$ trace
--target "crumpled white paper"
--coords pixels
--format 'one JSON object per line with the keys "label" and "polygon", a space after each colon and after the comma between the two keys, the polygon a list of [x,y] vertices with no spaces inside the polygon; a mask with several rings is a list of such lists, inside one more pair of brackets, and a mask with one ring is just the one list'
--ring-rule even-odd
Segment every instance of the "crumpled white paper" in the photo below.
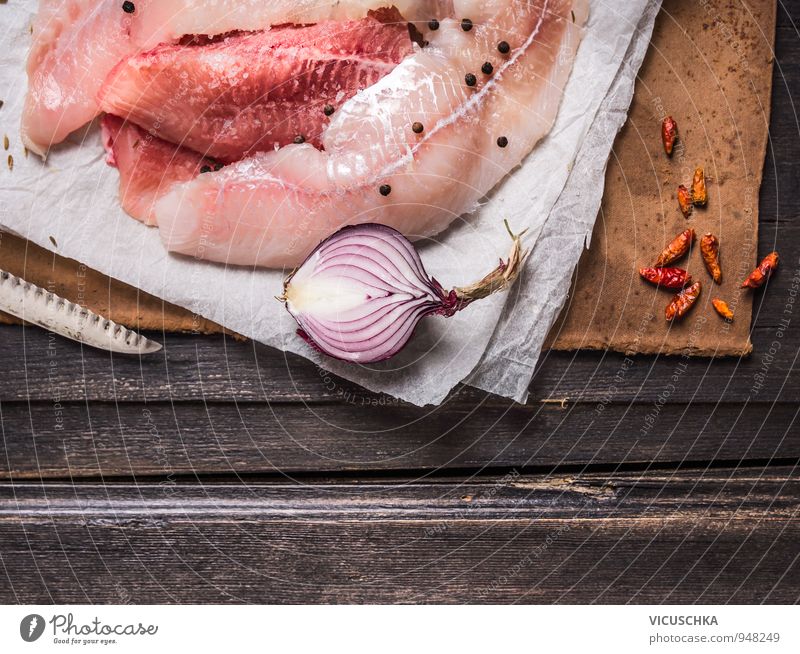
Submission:
{"label": "crumpled white paper", "polygon": [[[623,123],[660,0],[592,1],[589,23],[553,131],[474,214],[460,218],[434,241],[421,245],[421,255],[429,272],[446,287],[475,282],[504,258],[511,244],[502,221],[507,218],[516,232],[527,228],[526,245],[534,249],[519,284],[508,295],[496,295],[471,306],[450,319],[425,319],[408,347],[391,361],[365,366],[345,364],[314,353],[295,333],[295,323],[273,296],[280,294],[284,273],[200,262],[166,253],[155,230],[130,219],[119,207],[116,170],[107,166],[96,125],[89,126],[52,151],[45,164],[34,156],[24,157],[18,133],[26,85],[25,62],[30,40],[29,28],[38,1],[19,0],[1,7],[4,29],[0,34],[0,130],[10,136],[15,168],[0,167],[0,226],[49,249],[190,310],[260,342],[310,358],[332,372],[375,391],[384,392],[417,405],[439,404],[460,381],[524,402],[540,348],[565,299],[572,271],[593,225],[602,193],[605,167],[614,136]],[[545,263],[555,260],[561,263],[544,275]]]}

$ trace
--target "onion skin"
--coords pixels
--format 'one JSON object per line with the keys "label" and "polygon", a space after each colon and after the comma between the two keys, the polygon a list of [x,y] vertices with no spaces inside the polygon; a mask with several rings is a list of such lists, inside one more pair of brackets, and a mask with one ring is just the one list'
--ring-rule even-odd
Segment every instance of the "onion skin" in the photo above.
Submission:
{"label": "onion skin", "polygon": [[286,278],[280,300],[298,324],[298,334],[318,351],[335,358],[355,363],[373,363],[393,357],[407,344],[420,320],[429,315],[451,316],[474,301],[508,287],[518,275],[525,256],[520,247],[520,236],[512,235],[514,246],[507,262],[501,261],[497,269],[475,284],[447,291],[427,273],[416,249],[401,233],[385,225],[369,223],[344,227],[320,243],[301,265]]}

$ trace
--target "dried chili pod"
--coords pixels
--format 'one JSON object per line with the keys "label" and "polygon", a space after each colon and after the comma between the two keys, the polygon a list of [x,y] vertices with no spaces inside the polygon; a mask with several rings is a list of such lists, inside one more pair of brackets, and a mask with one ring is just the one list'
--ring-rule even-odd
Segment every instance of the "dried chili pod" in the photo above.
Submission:
{"label": "dried chili pod", "polygon": [[691,245],[695,238],[695,233],[693,229],[689,228],[676,236],[659,255],[655,265],[657,267],[667,266],[680,258],[687,253]]}
{"label": "dried chili pod", "polygon": [[779,262],[779,256],[777,252],[772,252],[765,257],[761,262],[750,274],[744,281],[741,286],[743,288],[758,288],[763,285],[777,267]]}
{"label": "dried chili pod", "polygon": [[701,239],[700,244],[700,248],[703,260],[708,271],[716,284],[721,284],[722,280],[722,273],[719,261],[719,240],[711,233],[706,233]]}
{"label": "dried chili pod", "polygon": [[718,314],[727,321],[732,321],[734,316],[732,311],[724,300],[715,297],[712,301],[712,305]]}
{"label": "dried chili pod", "polygon": [[697,167],[694,173],[692,184],[692,201],[695,206],[705,206],[707,203],[707,192],[703,167]]}
{"label": "dried chili pod", "polygon": [[662,140],[665,152],[668,156],[672,155],[674,144],[677,138],[677,124],[671,116],[666,116],[662,122],[662,131],[661,129]]}
{"label": "dried chili pod", "polygon": [[653,268],[645,267],[639,270],[640,276],[646,280],[652,283],[665,288],[674,289],[682,288],[691,282],[691,275],[685,270],[674,267],[657,267]]}
{"label": "dried chili pod", "polygon": [[694,305],[700,294],[701,290],[701,282],[695,282],[695,283],[676,294],[670,303],[666,308],[665,315],[667,321],[672,321],[684,317]]}
{"label": "dried chili pod", "polygon": [[692,193],[683,185],[679,185],[677,192],[678,201],[681,211],[686,219],[692,214]]}

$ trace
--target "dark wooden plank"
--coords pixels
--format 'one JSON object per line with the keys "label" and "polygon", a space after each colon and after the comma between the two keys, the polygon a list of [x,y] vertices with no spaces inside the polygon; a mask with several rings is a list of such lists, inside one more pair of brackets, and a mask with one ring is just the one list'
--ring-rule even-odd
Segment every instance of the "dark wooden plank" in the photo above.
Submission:
{"label": "dark wooden plank", "polygon": [[407,406],[362,407],[333,405],[180,403],[130,404],[6,404],[0,408],[4,446],[0,451],[0,479],[108,477],[267,473],[272,474],[471,469],[486,470],[509,467],[543,467],[601,465],[785,459],[800,459],[797,402],[773,404],[649,404],[567,405],[456,407],[431,412]]}
{"label": "dark wooden plank", "polygon": [[797,602],[800,579],[798,556],[800,485],[792,469],[738,471],[725,469],[682,473],[551,478],[511,474],[481,483],[381,485],[377,484],[298,486],[282,484],[157,486],[113,485],[0,485],[0,543],[6,580],[0,587],[0,601],[32,603],[107,602],[471,602],[738,602]]}
{"label": "dark wooden plank", "polygon": [[[167,335],[165,351],[143,359],[124,357],[87,349],[37,329],[3,325],[0,329],[0,357],[6,373],[0,378],[0,401],[19,400],[99,401],[132,402],[148,400],[261,402],[265,401],[334,402],[383,405],[394,400],[334,376],[302,358],[253,343],[242,343],[220,336]],[[636,356],[629,363],[623,354],[588,352],[548,352],[543,355],[532,385],[531,403],[551,398],[569,398],[572,402],[605,402],[610,392],[616,401],[651,402],[659,398],[677,372],[680,382],[671,392],[672,401],[743,401],[750,397],[771,401],[787,391],[800,397],[800,373],[796,362],[800,341],[800,320],[790,318],[789,327],[769,326],[754,330],[755,353],[749,357],[720,359]],[[500,404],[506,403],[469,387],[461,387],[448,400],[449,405]],[[763,301],[771,306],[784,303],[789,291],[770,293]],[[762,372],[767,371],[767,381],[755,390],[755,383]],[[769,352],[781,333],[779,350],[772,357]]]}

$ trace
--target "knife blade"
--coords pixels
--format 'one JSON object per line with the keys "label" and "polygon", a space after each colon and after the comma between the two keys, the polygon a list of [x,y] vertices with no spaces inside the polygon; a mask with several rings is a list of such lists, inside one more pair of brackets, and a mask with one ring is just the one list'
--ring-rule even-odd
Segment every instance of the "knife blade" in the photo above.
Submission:
{"label": "knife blade", "polygon": [[128,354],[148,354],[162,350],[162,345],[83,307],[0,269],[0,309],[23,320],[87,345],[113,352]]}

